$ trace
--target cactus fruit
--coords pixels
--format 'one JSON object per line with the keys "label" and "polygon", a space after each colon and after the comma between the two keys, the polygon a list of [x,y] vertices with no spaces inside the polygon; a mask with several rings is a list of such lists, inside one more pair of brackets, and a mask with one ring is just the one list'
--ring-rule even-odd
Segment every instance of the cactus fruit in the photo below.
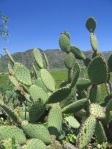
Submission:
{"label": "cactus fruit", "polygon": [[86,27],[89,31],[91,33],[92,32],[93,33],[96,27],[96,22],[94,18],[93,17],[89,17],[86,22]]}
{"label": "cactus fruit", "polygon": [[14,70],[16,79],[20,82],[28,86],[30,86],[32,83],[31,79],[30,72],[25,66],[19,63],[15,63],[14,66]]}
{"label": "cactus fruit", "polygon": [[57,103],[53,105],[52,108],[49,113],[48,118],[48,128],[51,135],[55,135],[57,138],[59,135],[60,130],[61,132],[62,126],[62,114],[61,109],[59,103]]}
{"label": "cactus fruit", "polygon": [[15,126],[10,126],[6,125],[4,126],[0,126],[0,141],[4,139],[13,138],[15,138],[19,144],[24,144],[26,142],[26,138],[22,130]]}
{"label": "cactus fruit", "polygon": [[74,102],[64,107],[62,110],[63,113],[74,113],[79,111],[83,108],[84,108],[88,100],[85,98],[86,99],[81,99]]}
{"label": "cactus fruit", "polygon": [[106,116],[105,112],[105,108],[99,105],[100,104],[95,104],[93,103],[91,104],[90,104],[89,108],[90,114],[94,115],[97,119],[104,119]]}
{"label": "cactus fruit", "polygon": [[88,75],[92,83],[97,84],[105,83],[107,81],[108,77],[108,68],[106,63],[104,59],[105,58],[103,58],[100,56],[96,57],[90,62],[90,63],[88,67]]}
{"label": "cactus fruit", "polygon": [[50,73],[45,69],[41,69],[41,77],[44,84],[50,91],[54,91],[55,89],[55,81]]}
{"label": "cactus fruit", "polygon": [[23,121],[22,123],[22,127],[24,131],[28,136],[32,138],[36,138],[42,140],[44,143],[49,144],[50,144],[51,140],[51,138],[50,134],[48,130],[44,125],[40,124],[31,124],[26,121]]}
{"label": "cactus fruit", "polygon": [[29,141],[28,139],[26,143],[23,147],[22,145],[22,149],[37,149],[35,148],[40,149],[46,149],[46,146],[41,140],[37,139],[29,139]]}
{"label": "cactus fruit", "polygon": [[68,69],[72,69],[72,68],[74,64],[75,59],[74,56],[72,52],[71,52],[67,54],[64,61],[65,65]]}
{"label": "cactus fruit", "polygon": [[90,33],[90,40],[93,51],[96,51],[94,52],[98,51],[98,46],[97,39],[94,33]]}
{"label": "cactus fruit", "polygon": [[40,53],[39,49],[35,48],[33,50],[33,54],[38,66],[40,67],[38,68],[43,68],[44,67],[41,53]]}
{"label": "cactus fruit", "polygon": [[61,49],[62,50],[67,53],[71,52],[70,51],[70,44],[71,46],[69,37],[64,34],[66,33],[61,33],[59,40],[59,44]]}
{"label": "cactus fruit", "polygon": [[41,99],[43,102],[44,104],[46,102],[49,96],[48,95],[43,89],[35,85],[33,85],[29,88],[29,92],[34,102],[37,101],[39,100],[37,99]]}
{"label": "cactus fruit", "polygon": [[92,115],[90,115],[81,126],[79,134],[77,140],[77,144],[78,148],[82,149],[87,146],[87,145],[90,141],[92,136],[93,136],[95,130],[96,124],[96,118]]}
{"label": "cactus fruit", "polygon": [[85,55],[83,53],[78,47],[72,46],[71,45],[71,50],[77,59],[85,59]]}

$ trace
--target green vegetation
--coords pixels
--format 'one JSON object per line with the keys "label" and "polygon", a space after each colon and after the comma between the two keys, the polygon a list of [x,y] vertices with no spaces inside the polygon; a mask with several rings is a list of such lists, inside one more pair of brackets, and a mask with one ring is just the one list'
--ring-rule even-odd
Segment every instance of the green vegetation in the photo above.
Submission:
{"label": "green vegetation", "polygon": [[[30,148],[32,149],[36,147],[42,149],[90,149],[88,148],[97,149],[106,149],[111,148],[112,139],[112,85],[110,77],[111,77],[112,69],[111,60],[112,62],[112,56],[106,61],[104,57],[98,49],[97,39],[95,33],[96,23],[95,18],[91,17],[86,20],[86,27],[90,33],[90,40],[93,52],[91,59],[88,59],[80,49],[72,44],[70,40],[70,34],[66,31],[60,34],[59,41],[60,48],[65,52],[64,65],[65,63],[66,70],[60,71],[49,71],[49,62],[46,55],[42,56],[40,49],[34,48],[32,54],[35,60],[35,61],[29,69],[22,64],[16,61],[10,54],[7,49],[4,49],[10,60],[8,64],[8,76],[13,89],[11,90],[6,90],[4,94],[0,94],[0,109],[2,109],[0,117],[0,148],[4,149],[13,149],[11,148],[20,149]],[[83,69],[78,61],[83,61]],[[58,82],[56,85],[56,81]]]}

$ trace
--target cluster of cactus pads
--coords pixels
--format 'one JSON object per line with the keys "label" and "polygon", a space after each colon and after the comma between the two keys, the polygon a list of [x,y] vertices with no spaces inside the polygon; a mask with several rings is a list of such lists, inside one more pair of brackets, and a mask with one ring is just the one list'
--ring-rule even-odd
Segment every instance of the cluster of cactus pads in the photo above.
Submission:
{"label": "cluster of cactus pads", "polygon": [[[14,91],[6,91],[4,96],[0,94],[0,109],[2,113],[6,115],[5,121],[1,117],[0,126],[0,147],[4,149],[77,149],[98,148],[105,149],[109,148],[109,141],[112,142],[112,133],[108,135],[108,130],[112,131],[112,85],[110,80],[110,76],[112,71],[112,54],[107,62],[104,57],[98,50],[98,45],[96,37],[94,33],[96,27],[96,23],[95,18],[91,17],[86,20],[86,27],[90,33],[90,40],[93,52],[92,58],[90,59],[86,58],[83,52],[77,47],[71,44],[70,40],[70,36],[68,32],[64,32],[60,34],[59,41],[60,48],[66,53],[64,61],[66,67],[68,71],[68,80],[61,83],[59,88],[56,88],[56,83],[49,71],[49,65],[48,60],[45,53],[41,53],[38,49],[34,48],[33,53],[36,62],[32,66],[31,71],[20,63],[16,62],[10,54],[6,48],[5,50],[9,58],[8,68],[9,74],[9,79],[14,88]],[[83,61],[84,65],[83,71],[81,71],[81,67],[76,59]],[[71,138],[66,136],[71,136],[72,140]]]}

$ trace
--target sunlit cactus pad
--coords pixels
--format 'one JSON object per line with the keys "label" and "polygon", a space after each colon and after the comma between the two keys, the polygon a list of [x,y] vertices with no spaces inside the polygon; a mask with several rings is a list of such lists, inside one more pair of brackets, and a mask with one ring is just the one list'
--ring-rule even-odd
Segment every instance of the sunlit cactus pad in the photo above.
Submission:
{"label": "sunlit cactus pad", "polygon": [[95,57],[90,63],[88,67],[88,73],[89,77],[92,82],[92,83],[96,84],[100,84],[106,82],[108,78],[108,68],[106,63],[103,57],[99,56],[97,57]]}
{"label": "sunlit cactus pad", "polygon": [[26,85],[30,86],[32,83],[31,79],[30,72],[25,66],[19,63],[15,63],[14,66],[14,70],[16,79],[20,82]]}
{"label": "sunlit cactus pad", "polygon": [[66,55],[64,62],[66,67],[69,69],[71,69],[73,67],[75,59],[73,53],[71,51],[70,53]]}
{"label": "sunlit cactus pad", "polygon": [[85,146],[86,148],[86,145],[90,142],[91,138],[93,135],[95,130],[96,122],[96,118],[92,115],[90,115],[85,121],[82,125],[80,129],[80,130],[77,140],[77,144],[78,148],[83,149]]}
{"label": "sunlit cactus pad", "polygon": [[90,36],[90,40],[92,48],[94,51],[98,51],[98,44],[97,39],[95,35],[96,34],[91,33]]}
{"label": "sunlit cactus pad", "polygon": [[5,125],[7,126],[0,126],[0,140],[11,138],[15,138],[19,144],[24,144],[26,142],[26,138],[22,130],[15,126],[11,126]]}
{"label": "sunlit cactus pad", "polygon": [[54,91],[55,89],[55,81],[50,73],[45,69],[41,69],[41,77],[44,84],[50,91]]}
{"label": "sunlit cactus pad", "polygon": [[98,104],[96,104],[92,103],[89,108],[90,114],[94,115],[97,119],[104,119],[106,116],[105,112],[105,108],[101,106]]}

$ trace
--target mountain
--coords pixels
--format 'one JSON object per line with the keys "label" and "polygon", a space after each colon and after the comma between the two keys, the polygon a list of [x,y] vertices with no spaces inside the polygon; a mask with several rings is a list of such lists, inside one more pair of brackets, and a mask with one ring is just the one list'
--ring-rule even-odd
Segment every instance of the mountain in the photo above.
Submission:
{"label": "mountain", "polygon": [[[59,49],[49,49],[45,51],[44,51],[48,59],[49,63],[50,69],[54,69],[57,68],[55,69],[65,68],[64,63],[64,58],[66,54],[61,50]],[[19,52],[12,54],[13,57],[16,62],[19,62],[26,66],[26,67],[31,68],[32,64],[33,63],[35,62],[32,52],[33,49],[29,49],[31,50],[28,50],[24,52]],[[1,54],[0,59],[0,72],[6,72],[7,70],[7,66],[9,59],[7,55],[2,56]],[[92,50],[88,50],[90,51],[83,51],[83,53],[84,53],[86,57],[91,59],[93,51],[92,53]],[[111,51],[106,51],[108,52],[102,52],[104,56],[106,59],[107,60],[112,53]],[[79,60],[81,61],[77,61],[82,65],[83,65],[83,61]],[[41,48],[40,51],[42,52]]]}

